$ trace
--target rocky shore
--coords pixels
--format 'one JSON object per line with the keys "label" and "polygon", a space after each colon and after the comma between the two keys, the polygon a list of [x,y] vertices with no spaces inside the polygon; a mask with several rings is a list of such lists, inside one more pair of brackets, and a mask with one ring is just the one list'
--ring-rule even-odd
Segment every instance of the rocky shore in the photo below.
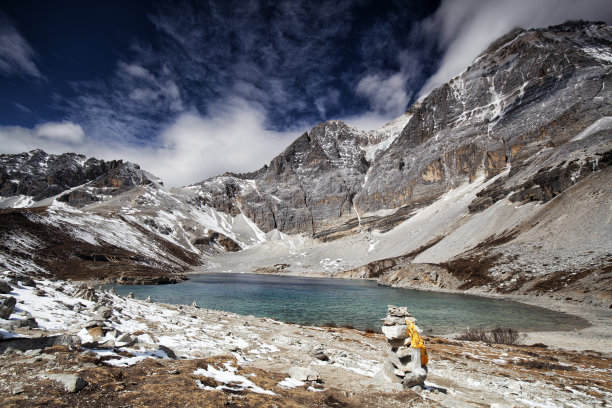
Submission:
{"label": "rocky shore", "polygon": [[128,406],[158,405],[215,406],[226,404],[241,406],[394,406],[400,404],[416,406],[483,406],[593,406],[604,405],[612,396],[611,356],[592,351],[578,353],[540,345],[511,346],[491,345],[424,336],[429,356],[428,374],[421,390],[401,389],[375,378],[388,356],[387,341],[383,335],[349,329],[308,327],[190,306],[175,306],[119,296],[111,291],[76,286],[68,282],[1,275],[1,279],[8,287],[3,299],[16,299],[7,319],[1,319],[0,398],[6,406],[106,406],[110,403]]}

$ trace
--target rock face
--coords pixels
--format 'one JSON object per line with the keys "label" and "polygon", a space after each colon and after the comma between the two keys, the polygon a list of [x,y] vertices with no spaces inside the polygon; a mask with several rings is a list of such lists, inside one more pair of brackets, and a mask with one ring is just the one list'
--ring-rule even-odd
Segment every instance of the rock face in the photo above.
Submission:
{"label": "rock face", "polygon": [[[330,229],[351,229],[363,220],[358,217],[384,209],[413,208],[430,203],[452,188],[481,176],[491,178],[510,166],[514,175],[526,169],[535,156],[547,157],[593,123],[612,115],[611,93],[612,28],[603,23],[570,22],[545,29],[515,30],[493,43],[460,75],[431,92],[425,99],[412,106],[397,134],[377,136],[358,131],[337,120],[321,124],[301,136],[267,166],[254,173],[238,175],[229,174],[200,183],[199,187],[209,195],[209,202],[217,209],[231,213],[244,212],[265,232],[275,229],[288,233],[304,233],[322,238]],[[585,176],[590,164],[601,162],[602,150],[574,164],[555,163],[558,167],[533,174],[519,185],[510,185],[503,192],[520,190],[515,199],[546,201],[577,181],[571,177],[581,167]],[[499,191],[474,204],[474,209],[485,208],[505,195]],[[367,153],[378,141],[380,153],[373,157]],[[609,123],[601,129],[609,137]]]}
{"label": "rock face", "polygon": [[376,374],[376,378],[384,382],[400,383],[406,388],[411,388],[417,386],[422,386],[427,376],[427,369],[421,357],[421,350],[416,347],[411,347],[411,340],[406,322],[416,323],[416,320],[405,307],[397,307],[389,304],[387,316],[383,320],[382,330],[390,347],[387,357],[380,371]]}
{"label": "rock face", "polygon": [[71,153],[67,153],[60,155],[50,155],[41,150],[34,150],[29,152],[16,155],[0,154],[0,197],[6,197],[17,196],[21,195],[31,197],[33,201],[38,201],[61,193],[74,187],[83,186],[62,195],[59,200],[75,207],[79,207],[99,201],[106,197],[115,195],[140,185],[152,183],[138,165],[120,160],[116,160],[108,162]]}
{"label": "rock face", "polygon": [[240,210],[266,232],[275,229],[290,233],[305,233],[312,235],[327,228],[338,220],[354,217],[353,198],[360,189],[370,164],[366,159],[366,147],[375,145],[381,136],[359,131],[339,121],[330,121],[318,125],[309,132],[303,134],[269,164],[255,173],[245,174],[228,174],[202,182],[198,186],[210,196],[207,203],[219,210],[235,214]]}

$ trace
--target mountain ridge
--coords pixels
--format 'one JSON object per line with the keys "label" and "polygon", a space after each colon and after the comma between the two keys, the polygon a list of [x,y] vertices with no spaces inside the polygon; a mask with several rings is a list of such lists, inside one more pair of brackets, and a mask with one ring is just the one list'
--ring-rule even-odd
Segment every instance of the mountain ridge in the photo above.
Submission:
{"label": "mountain ridge", "polygon": [[[47,210],[20,210],[30,222],[66,230],[77,241],[102,248],[96,254],[112,260],[117,247],[141,256],[128,262],[180,272],[199,267],[209,271],[277,271],[273,265],[286,265],[283,273],[314,274],[379,278],[397,285],[544,294],[548,287],[602,305],[611,300],[610,193],[606,183],[612,151],[612,52],[612,28],[602,23],[570,22],[544,29],[515,30],[490,45],[466,70],[411,106],[407,113],[379,130],[362,132],[340,121],[326,121],[305,132],[272,161],[255,172],[239,174],[228,173],[181,188],[167,189],[159,180],[133,164],[120,161],[106,162],[71,154],[50,157],[40,151],[0,157],[2,207],[43,206]],[[38,270],[32,260],[37,251],[49,251],[32,226],[27,231],[5,230],[2,236],[8,243],[0,253],[0,260],[5,267]],[[549,212],[567,210],[570,229],[545,215]],[[552,277],[581,275],[561,288],[548,283]],[[67,257],[92,268],[92,254],[75,253]],[[39,168],[18,173],[18,164],[39,163]],[[453,276],[446,283],[426,277],[435,276]],[[458,271],[463,267],[473,271],[473,276]],[[581,231],[577,219],[592,231]],[[596,285],[595,295],[587,287]]]}

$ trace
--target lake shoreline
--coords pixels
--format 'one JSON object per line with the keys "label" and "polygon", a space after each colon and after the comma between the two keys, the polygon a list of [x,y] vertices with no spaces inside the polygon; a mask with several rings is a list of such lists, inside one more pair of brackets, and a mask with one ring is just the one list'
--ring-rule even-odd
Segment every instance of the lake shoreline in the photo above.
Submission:
{"label": "lake shoreline", "polygon": [[[478,290],[463,290],[429,287],[419,287],[393,286],[398,288],[443,293],[450,293],[513,301],[563,313],[583,319],[589,324],[583,328],[571,330],[561,330],[525,332],[526,336],[523,343],[528,344],[542,343],[550,347],[578,351],[591,350],[612,355],[612,339],[608,333],[612,333],[612,310],[601,307],[586,305],[580,302],[570,302],[542,296],[503,294],[499,294]],[[307,278],[321,278],[377,281],[377,278],[351,278],[327,276],[323,274],[303,274],[280,272],[274,274],[247,272],[238,272],[242,274],[259,275],[274,275]],[[238,273],[236,272],[207,272],[200,269],[184,272],[187,276],[196,274],[215,273]],[[457,333],[441,336],[448,338],[454,337]]]}

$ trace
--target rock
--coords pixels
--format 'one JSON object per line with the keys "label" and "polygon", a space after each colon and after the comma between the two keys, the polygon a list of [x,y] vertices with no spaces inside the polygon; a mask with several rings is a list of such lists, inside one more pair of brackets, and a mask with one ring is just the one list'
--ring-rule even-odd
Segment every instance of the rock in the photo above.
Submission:
{"label": "rock", "polygon": [[36,287],[36,285],[35,281],[31,278],[26,276],[22,276],[18,277],[18,280],[22,285],[30,287]]}
{"label": "rock", "polygon": [[16,299],[13,297],[5,297],[0,300],[0,319],[3,319],[8,320],[13,312],[16,304]]}
{"label": "rock", "polygon": [[405,388],[411,388],[415,386],[422,386],[427,376],[427,368],[420,367],[406,374],[401,382]]}
{"label": "rock", "polygon": [[87,381],[84,380],[80,375],[76,374],[46,374],[42,377],[48,378],[54,381],[61,383],[64,387],[67,392],[74,393],[78,392],[88,385]]}
{"label": "rock", "polygon": [[325,352],[323,349],[313,349],[310,355],[316,359],[322,361],[329,361],[329,357]]}
{"label": "rock", "polygon": [[69,335],[60,335],[58,336],[45,336],[30,338],[16,338],[4,339],[0,344],[0,353],[2,353],[9,349],[24,351],[35,349],[41,349],[57,345],[63,345],[72,348],[80,347],[81,343],[79,336]]}
{"label": "rock", "polygon": [[34,295],[41,297],[43,297],[47,295],[45,291],[41,289],[37,289],[34,291]]}
{"label": "rock", "polygon": [[397,317],[393,316],[386,316],[385,318],[381,319],[384,325],[386,326],[401,325],[405,324],[406,319],[404,318]]}
{"label": "rock", "polygon": [[[390,351],[387,356],[387,360],[396,368],[400,370],[402,374],[399,375],[403,376],[407,372],[414,371],[412,370],[416,367],[411,355],[407,357],[399,358],[395,352]],[[418,363],[420,367],[420,358]]]}
{"label": "rock", "polygon": [[396,383],[401,384],[401,379],[394,373],[395,369],[389,361],[385,360],[381,369],[372,377],[383,383]]}
{"label": "rock", "polygon": [[89,329],[93,327],[103,327],[106,323],[106,319],[101,317],[95,317],[78,326],[81,328]]}
{"label": "rock", "polygon": [[15,326],[17,327],[24,328],[37,328],[38,324],[35,318],[33,317],[27,317],[29,318],[19,320],[17,321]]}
{"label": "rock", "polygon": [[139,346],[143,348],[148,351],[153,352],[154,355],[158,357],[163,358],[177,359],[175,352],[170,348],[160,344],[143,343],[139,343]]}
{"label": "rock", "polygon": [[411,315],[406,307],[397,307],[393,305],[388,305],[388,315],[394,317],[406,317],[411,316]]}
{"label": "rock", "polygon": [[113,311],[112,307],[104,306],[97,311],[97,315],[101,317],[102,318],[107,319],[112,315]]}
{"label": "rock", "polygon": [[90,301],[94,301],[94,302],[98,301],[98,296],[95,289],[91,286],[87,286],[81,285],[77,290],[74,295],[74,297],[79,297]]}
{"label": "rock", "polygon": [[306,367],[291,367],[288,372],[291,378],[302,382],[309,381],[317,381],[321,378],[318,373],[310,368]]}
{"label": "rock", "polygon": [[412,355],[412,352],[410,347],[402,346],[395,351],[395,353],[399,359],[404,358]]}
{"label": "rock", "polygon": [[92,336],[94,339],[104,337],[106,331],[107,331],[104,327],[98,326],[93,326],[95,327],[91,327],[87,330],[90,336]]}
{"label": "rock", "polygon": [[5,294],[11,292],[13,289],[9,284],[4,281],[0,280],[0,294]]}
{"label": "rock", "polygon": [[407,333],[408,327],[405,325],[397,325],[395,326],[383,326],[382,331],[386,338],[390,340],[399,340],[407,338]]}
{"label": "rock", "polygon": [[134,343],[135,343],[136,340],[129,334],[128,333],[124,333],[117,337],[115,341],[118,345],[118,343],[124,343],[120,345],[122,346],[130,345]]}

